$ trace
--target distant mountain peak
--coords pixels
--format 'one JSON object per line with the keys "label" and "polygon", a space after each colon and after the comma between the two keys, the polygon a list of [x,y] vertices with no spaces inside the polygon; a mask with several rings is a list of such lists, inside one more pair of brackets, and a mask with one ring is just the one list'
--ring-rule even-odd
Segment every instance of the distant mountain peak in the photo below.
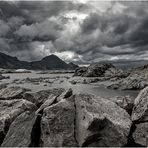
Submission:
{"label": "distant mountain peak", "polygon": [[40,70],[50,70],[67,69],[75,69],[74,64],[73,66],[66,63],[61,59],[57,56],[53,54],[50,55],[45,57],[41,60],[40,61],[28,62],[18,60],[17,57],[12,57],[3,53],[0,52],[0,68],[13,69],[23,69]]}

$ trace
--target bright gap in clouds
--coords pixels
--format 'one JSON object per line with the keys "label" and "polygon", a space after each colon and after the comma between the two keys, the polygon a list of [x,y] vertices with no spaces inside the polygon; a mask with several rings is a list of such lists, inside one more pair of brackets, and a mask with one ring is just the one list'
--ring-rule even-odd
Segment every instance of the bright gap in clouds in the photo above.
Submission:
{"label": "bright gap in clouds", "polygon": [[37,53],[41,54],[37,56],[39,56],[43,58],[43,57],[48,56],[53,54],[57,56],[61,59],[65,61],[66,62],[76,62],[82,59],[82,56],[75,53],[76,52],[70,51],[64,51],[58,52],[52,49],[53,47],[50,46],[52,45],[48,45],[47,47],[48,42],[45,46],[44,44],[37,45],[36,50],[33,52],[37,54]]}

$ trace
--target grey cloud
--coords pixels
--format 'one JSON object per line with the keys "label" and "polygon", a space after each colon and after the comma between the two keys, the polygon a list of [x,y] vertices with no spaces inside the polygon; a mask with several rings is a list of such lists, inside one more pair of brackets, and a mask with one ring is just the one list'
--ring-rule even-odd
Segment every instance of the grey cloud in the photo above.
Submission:
{"label": "grey cloud", "polygon": [[[35,1],[37,2],[31,1],[26,2],[24,1],[18,1],[14,2],[0,1],[0,18],[1,16],[0,25],[0,41],[1,51],[8,52],[12,54],[16,54],[20,59],[27,60],[35,60],[41,58],[47,54],[54,53],[62,54],[67,53],[73,54],[71,61],[72,60],[79,62],[88,63],[104,60],[113,59],[113,61],[117,61],[121,58],[125,59],[138,57],[143,58],[147,55],[148,39],[148,28],[147,30],[148,22],[148,12],[147,10],[148,6],[148,2],[108,2],[109,7],[104,11],[99,10],[93,4],[88,2],[83,4],[78,2],[66,1],[53,1],[47,2]],[[69,14],[69,17],[65,16]],[[47,43],[49,45],[47,48]],[[41,46],[43,48],[41,51]],[[76,15],[72,15],[76,13]]]}

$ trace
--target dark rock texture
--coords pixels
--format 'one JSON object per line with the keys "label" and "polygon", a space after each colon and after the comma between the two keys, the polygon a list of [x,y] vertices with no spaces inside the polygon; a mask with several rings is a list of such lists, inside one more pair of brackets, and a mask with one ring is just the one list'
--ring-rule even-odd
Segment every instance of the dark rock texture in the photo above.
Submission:
{"label": "dark rock texture", "polygon": [[116,67],[109,63],[97,63],[93,64],[89,65],[91,66],[85,67],[80,67],[75,70],[75,72],[74,76],[92,77],[107,77],[111,78],[118,77],[125,77],[125,73],[120,69],[116,68]]}

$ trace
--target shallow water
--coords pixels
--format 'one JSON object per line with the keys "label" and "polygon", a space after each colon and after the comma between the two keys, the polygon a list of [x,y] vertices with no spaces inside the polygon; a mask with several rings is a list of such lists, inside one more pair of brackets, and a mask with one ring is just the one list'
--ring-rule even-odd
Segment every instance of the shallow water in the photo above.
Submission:
{"label": "shallow water", "polygon": [[[139,91],[127,90],[126,91],[120,90],[112,90],[105,88],[105,87],[101,81],[101,83],[97,83],[85,84],[78,83],[74,85],[69,82],[72,78],[72,76],[73,74],[37,74],[39,72],[35,71],[32,71],[32,73],[18,73],[2,74],[5,76],[10,76],[10,79],[5,79],[0,82],[3,83],[10,83],[11,86],[20,86],[22,87],[31,89],[34,92],[46,89],[56,88],[60,87],[61,88],[72,88],[75,94],[76,93],[86,93],[95,94],[95,95],[109,99],[110,98],[114,99],[115,96],[123,96],[127,95],[131,96],[135,98],[137,96],[138,92]],[[38,83],[29,83],[25,81],[21,82],[23,83],[18,83],[21,81],[27,78],[46,78],[47,82],[43,82],[41,81]],[[19,81],[17,84],[12,81],[19,79]],[[50,83],[50,81],[52,82],[54,83]]]}

